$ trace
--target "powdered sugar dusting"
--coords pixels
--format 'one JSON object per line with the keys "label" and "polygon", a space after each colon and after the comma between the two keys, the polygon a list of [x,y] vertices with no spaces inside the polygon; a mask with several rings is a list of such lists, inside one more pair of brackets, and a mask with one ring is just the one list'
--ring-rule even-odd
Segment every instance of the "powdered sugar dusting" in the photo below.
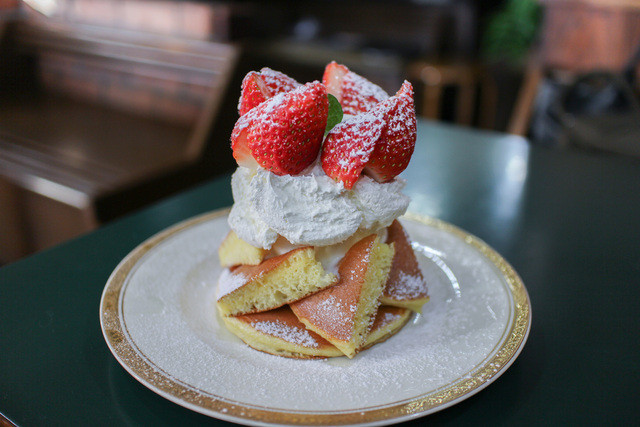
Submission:
{"label": "powdered sugar dusting", "polygon": [[427,287],[423,278],[417,275],[412,275],[408,274],[404,271],[400,271],[398,277],[398,281],[394,285],[392,289],[392,296],[402,300],[407,299],[415,299],[425,296]]}
{"label": "powdered sugar dusting", "polygon": [[318,347],[318,343],[310,334],[306,329],[298,328],[276,321],[260,321],[256,322],[252,322],[250,325],[259,331],[282,339],[288,342],[302,346],[316,348]]}
{"label": "powdered sugar dusting", "polygon": [[241,287],[246,283],[247,279],[244,275],[240,273],[234,274],[228,269],[224,269],[219,279],[218,284],[218,289],[217,298],[219,299]]}
{"label": "powdered sugar dusting", "polygon": [[334,295],[330,295],[329,297],[321,301],[315,306],[313,311],[310,315],[311,321],[322,321],[322,325],[331,325],[335,327],[330,331],[335,334],[338,339],[349,340],[353,324],[353,317],[358,307],[354,304],[349,305],[338,300]]}
{"label": "powdered sugar dusting", "polygon": [[265,67],[260,70],[260,75],[263,79],[264,82],[271,92],[271,95],[277,94],[282,92],[286,92],[295,89],[301,85],[294,79],[281,72],[270,69],[270,68]]}
{"label": "powdered sugar dusting", "polygon": [[390,97],[383,89],[359,75],[353,72],[348,72],[344,77],[342,84],[342,97],[341,102],[344,114],[356,114],[370,110],[374,106],[378,103]]}
{"label": "powdered sugar dusting", "polygon": [[386,312],[382,317],[382,319],[380,323],[380,328],[382,328],[392,323],[401,317],[401,314]]}

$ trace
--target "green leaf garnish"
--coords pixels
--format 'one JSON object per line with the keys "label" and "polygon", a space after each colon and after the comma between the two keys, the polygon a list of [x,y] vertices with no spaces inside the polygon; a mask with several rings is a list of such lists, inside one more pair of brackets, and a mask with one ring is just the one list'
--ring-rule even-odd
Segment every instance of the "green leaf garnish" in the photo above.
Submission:
{"label": "green leaf garnish", "polygon": [[325,130],[325,135],[330,132],[333,127],[342,121],[343,115],[342,107],[336,97],[328,93],[328,98],[329,104],[327,124]]}

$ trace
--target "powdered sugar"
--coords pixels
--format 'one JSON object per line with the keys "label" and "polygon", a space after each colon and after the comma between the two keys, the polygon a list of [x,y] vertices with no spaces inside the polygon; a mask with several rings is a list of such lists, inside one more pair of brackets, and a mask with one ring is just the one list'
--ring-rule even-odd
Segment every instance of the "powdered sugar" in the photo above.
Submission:
{"label": "powdered sugar", "polygon": [[240,273],[234,274],[228,269],[224,269],[218,281],[218,289],[217,298],[219,299],[241,287],[246,283],[247,279],[244,275]]}
{"label": "powdered sugar", "polygon": [[427,287],[423,278],[416,275],[411,275],[401,270],[398,277],[398,281],[394,283],[392,295],[390,296],[400,299],[400,300],[413,299],[425,296]]}
{"label": "powdered sugar", "polygon": [[265,67],[260,70],[260,75],[264,82],[271,92],[271,96],[278,93],[285,92],[292,90],[300,86],[298,82],[292,78],[281,72],[270,69],[270,68]]}
{"label": "powdered sugar", "polygon": [[369,110],[379,102],[388,98],[389,96],[383,89],[357,74],[349,71],[344,77],[342,84],[342,96],[341,103],[343,107],[343,111],[347,114],[355,114]]}
{"label": "powdered sugar", "polygon": [[392,323],[401,317],[403,315],[395,313],[387,312],[382,316],[382,318],[380,324],[380,328],[382,328]]}
{"label": "powdered sugar", "polygon": [[338,338],[348,340],[350,336],[349,331],[353,322],[353,315],[357,309],[357,306],[352,304],[348,305],[340,301],[332,295],[318,303],[312,316],[317,319],[322,319],[323,323],[329,323],[333,325],[345,326],[338,328],[338,331],[343,332]]}
{"label": "powdered sugar", "polygon": [[259,331],[282,339],[288,342],[302,346],[316,348],[318,347],[318,343],[310,334],[306,329],[293,327],[278,321],[258,321],[250,323],[252,327]]}

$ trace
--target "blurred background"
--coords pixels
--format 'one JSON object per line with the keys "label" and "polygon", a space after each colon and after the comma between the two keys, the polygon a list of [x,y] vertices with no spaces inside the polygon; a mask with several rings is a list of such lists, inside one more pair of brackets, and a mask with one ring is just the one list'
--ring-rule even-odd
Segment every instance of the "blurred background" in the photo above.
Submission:
{"label": "blurred background", "polygon": [[640,114],[637,85],[640,59],[640,0],[401,0],[215,1],[123,0],[0,0],[0,265],[90,231],[139,208],[235,169],[228,137],[235,122],[241,81],[246,72],[268,66],[303,82],[321,79],[325,64],[334,59],[394,94],[405,78],[414,83],[417,113],[426,119],[458,125],[527,136],[532,143],[550,150],[585,149],[593,156],[640,156]]}

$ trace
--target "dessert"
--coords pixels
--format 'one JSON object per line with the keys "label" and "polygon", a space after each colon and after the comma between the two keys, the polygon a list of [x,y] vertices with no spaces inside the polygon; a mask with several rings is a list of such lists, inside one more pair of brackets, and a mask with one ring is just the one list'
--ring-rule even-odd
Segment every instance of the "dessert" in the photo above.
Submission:
{"label": "dessert", "polygon": [[405,213],[410,199],[402,193],[406,181],[397,176],[408,166],[416,141],[416,122],[411,83],[405,81],[393,96],[342,65],[333,62],[327,65],[322,81],[303,84],[280,72],[264,68],[245,77],[238,106],[240,116],[231,134],[231,146],[238,168],[232,177],[233,206],[227,219],[232,230],[219,248],[220,264],[225,268],[218,282],[216,306],[228,329],[254,348],[273,354],[303,358],[345,355],[349,357],[398,331],[406,322],[412,310],[417,312],[428,299],[427,289],[409,240],[397,218]]}

